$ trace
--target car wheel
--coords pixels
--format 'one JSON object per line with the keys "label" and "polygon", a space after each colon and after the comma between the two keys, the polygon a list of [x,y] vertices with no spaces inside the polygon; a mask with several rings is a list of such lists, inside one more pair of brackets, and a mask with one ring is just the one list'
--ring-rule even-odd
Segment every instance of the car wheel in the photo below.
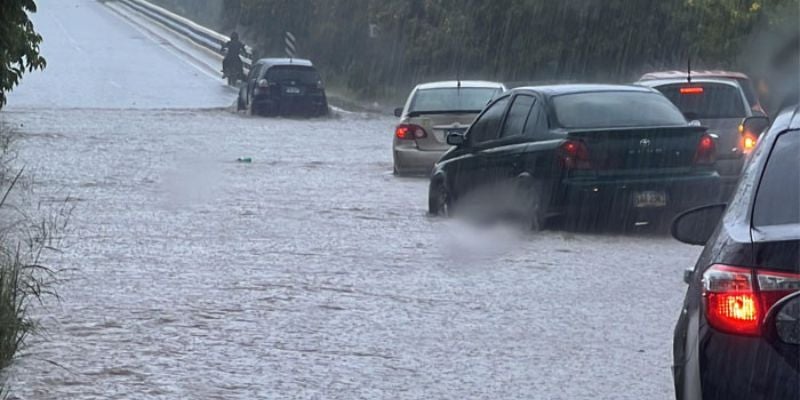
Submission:
{"label": "car wheel", "polygon": [[525,208],[522,212],[523,220],[527,228],[535,232],[543,231],[547,226],[548,198],[544,183],[536,180],[526,174],[517,178],[517,191]]}
{"label": "car wheel", "polygon": [[432,182],[429,194],[429,214],[435,216],[447,217],[451,216],[452,199],[444,184],[439,180]]}

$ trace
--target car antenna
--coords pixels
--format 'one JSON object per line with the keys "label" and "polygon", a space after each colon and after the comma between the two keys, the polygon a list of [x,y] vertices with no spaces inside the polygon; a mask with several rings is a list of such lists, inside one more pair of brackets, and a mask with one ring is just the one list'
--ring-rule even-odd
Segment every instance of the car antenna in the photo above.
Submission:
{"label": "car antenna", "polygon": [[458,68],[457,66],[457,92],[460,97],[460,90],[462,86],[462,84],[460,76],[460,64]]}
{"label": "car antenna", "polygon": [[691,65],[691,56],[688,57],[687,76],[687,81],[690,85],[692,81],[692,77],[691,72],[692,74]]}

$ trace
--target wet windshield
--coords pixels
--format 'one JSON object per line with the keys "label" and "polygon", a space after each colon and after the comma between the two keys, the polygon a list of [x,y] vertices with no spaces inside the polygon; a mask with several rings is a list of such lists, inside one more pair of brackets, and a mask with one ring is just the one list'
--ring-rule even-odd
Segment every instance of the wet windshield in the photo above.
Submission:
{"label": "wet windshield", "polygon": [[678,126],[686,124],[686,120],[676,108],[665,99],[657,94],[636,92],[602,92],[598,93],[582,93],[556,96],[552,99],[556,116],[561,126],[565,128],[601,128],[651,126]]}
{"label": "wet windshield", "polygon": [[745,117],[747,113],[741,89],[735,86],[720,84],[701,83],[692,85],[684,84],[662,86],[656,87],[684,113],[696,119],[710,119],[741,118]]}
{"label": "wet windshield", "polygon": [[409,112],[415,112],[458,111],[480,112],[495,95],[501,92],[496,88],[436,88],[434,89],[419,89],[410,103]]}

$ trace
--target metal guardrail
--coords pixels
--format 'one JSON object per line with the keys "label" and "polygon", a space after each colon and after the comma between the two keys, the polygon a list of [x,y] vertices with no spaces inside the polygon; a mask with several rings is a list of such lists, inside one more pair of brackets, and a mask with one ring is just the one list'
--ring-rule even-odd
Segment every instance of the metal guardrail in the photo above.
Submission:
{"label": "metal guardrail", "polygon": [[[222,45],[228,41],[228,37],[210,29],[153,4],[145,0],[118,0],[123,4],[145,16],[180,34],[193,42],[214,52],[219,53]],[[248,45],[245,49],[249,56],[242,58],[246,72],[249,71],[252,64],[252,49]]]}

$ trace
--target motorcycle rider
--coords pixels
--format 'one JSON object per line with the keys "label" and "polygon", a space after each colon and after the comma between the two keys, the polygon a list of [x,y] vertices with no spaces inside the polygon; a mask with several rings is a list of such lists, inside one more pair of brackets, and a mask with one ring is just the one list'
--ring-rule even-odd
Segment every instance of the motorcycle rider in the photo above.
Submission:
{"label": "motorcycle rider", "polygon": [[228,78],[229,83],[235,83],[236,80],[244,78],[243,65],[240,55],[246,55],[245,45],[239,40],[239,36],[237,32],[233,32],[230,36],[230,40],[222,45],[221,51],[225,53],[225,56],[223,62],[223,78]]}

